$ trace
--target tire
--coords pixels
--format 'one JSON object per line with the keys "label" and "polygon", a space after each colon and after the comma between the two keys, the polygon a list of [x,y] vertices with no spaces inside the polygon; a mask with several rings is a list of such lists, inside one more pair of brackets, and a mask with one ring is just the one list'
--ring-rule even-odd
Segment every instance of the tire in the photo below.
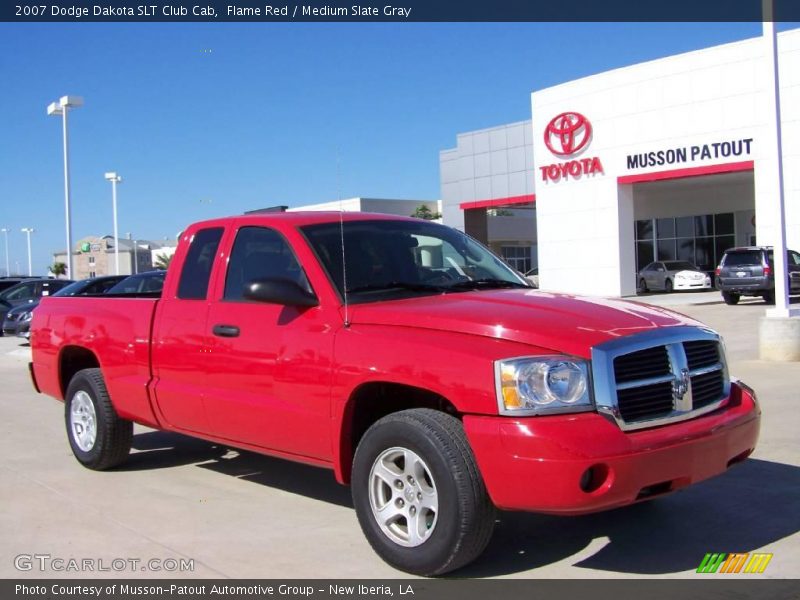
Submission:
{"label": "tire", "polygon": [[724,302],[728,305],[735,305],[739,302],[740,296],[739,294],[732,292],[728,292],[722,291],[722,295]]}
{"label": "tire", "polygon": [[672,293],[673,291],[673,284],[672,280],[668,279],[666,279],[665,284],[665,288],[664,288],[666,293]]}
{"label": "tire", "polygon": [[639,279],[639,291],[643,293],[649,292],[646,282],[644,278]]}
{"label": "tire", "polygon": [[126,460],[131,448],[133,429],[133,423],[118,416],[112,404],[105,384],[100,369],[93,368],[79,371],[71,380],[66,393],[65,404],[65,423],[70,447],[77,460],[84,466],[93,470],[104,470],[117,466]]}
{"label": "tire", "polygon": [[[495,522],[495,509],[489,498],[482,478],[460,421],[450,415],[430,409],[413,409],[390,414],[373,424],[363,436],[356,451],[353,465],[352,494],[357,516],[363,532],[376,553],[389,564],[406,572],[426,576],[440,575],[464,566],[480,555],[490,540]],[[381,507],[387,514],[379,520],[377,512]],[[412,528],[416,518],[417,529]]]}
{"label": "tire", "polygon": [[775,292],[773,291],[769,291],[771,292],[766,292],[763,296],[764,302],[767,304],[775,304]]}

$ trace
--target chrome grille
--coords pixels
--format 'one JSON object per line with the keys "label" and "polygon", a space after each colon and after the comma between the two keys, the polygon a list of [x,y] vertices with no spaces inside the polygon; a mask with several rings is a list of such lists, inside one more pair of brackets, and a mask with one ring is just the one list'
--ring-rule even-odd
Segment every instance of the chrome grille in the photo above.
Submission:
{"label": "chrome grille", "polygon": [[614,362],[616,380],[618,384],[633,381],[669,374],[670,370],[669,358],[665,346],[660,346],[635,352],[617,357]]}
{"label": "chrome grille", "polygon": [[684,342],[683,346],[685,351],[688,365],[690,370],[698,369],[714,365],[719,362],[719,346],[717,342],[713,341],[693,341],[689,342]]}
{"label": "chrome grille", "polygon": [[707,329],[687,326],[655,330],[613,340],[593,349],[592,354],[595,399],[599,412],[612,416],[622,429],[629,430],[651,427],[692,418],[715,409],[729,395],[730,385],[720,339],[714,332]]}
{"label": "chrome grille", "polygon": [[618,402],[622,418],[627,422],[634,422],[642,419],[668,415],[673,409],[672,386],[671,382],[664,382],[624,389],[618,391]]}
{"label": "chrome grille", "polygon": [[718,400],[724,394],[724,380],[722,371],[719,370],[692,377],[692,383],[693,405],[696,408],[704,407]]}

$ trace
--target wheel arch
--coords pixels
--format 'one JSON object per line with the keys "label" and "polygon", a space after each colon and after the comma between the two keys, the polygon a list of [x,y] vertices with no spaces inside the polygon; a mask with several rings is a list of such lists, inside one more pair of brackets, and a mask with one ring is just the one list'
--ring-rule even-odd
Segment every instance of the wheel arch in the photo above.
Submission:
{"label": "wheel arch", "polygon": [[67,389],[72,379],[79,371],[89,368],[100,368],[100,363],[95,353],[85,347],[79,346],[65,346],[61,351],[59,355],[59,385],[62,398],[65,398]]}
{"label": "wheel arch", "polygon": [[371,425],[386,415],[408,409],[419,408],[427,408],[440,411],[460,419],[461,415],[452,402],[440,394],[427,389],[407,384],[387,381],[374,381],[361,384],[352,391],[344,405],[337,434],[338,451],[334,466],[337,480],[345,485],[350,482],[353,458],[359,442],[364,434]]}

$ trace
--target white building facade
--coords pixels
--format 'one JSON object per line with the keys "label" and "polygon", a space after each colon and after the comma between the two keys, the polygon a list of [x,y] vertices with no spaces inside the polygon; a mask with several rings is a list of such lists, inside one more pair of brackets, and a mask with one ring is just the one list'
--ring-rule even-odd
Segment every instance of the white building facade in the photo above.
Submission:
{"label": "white building facade", "polygon": [[[440,153],[444,223],[457,226],[488,242],[485,208],[535,206],[535,233],[524,239],[533,243],[540,270],[540,287],[547,290],[615,296],[635,294],[638,270],[653,260],[686,259],[712,272],[726,248],[741,245],[772,245],[777,239],[778,183],[766,175],[777,158],[770,124],[765,41],[752,39],[656,60],[584,78],[532,93],[532,121],[458,136],[458,148]],[[787,241],[790,248],[800,249],[800,67],[800,29],[779,34],[779,48]],[[508,163],[513,149],[501,145],[497,132],[521,126],[529,131],[525,149],[525,186],[516,182],[518,170],[508,171],[509,187],[478,188],[478,156],[472,156],[472,173],[462,140],[488,134],[490,172],[504,152]]]}

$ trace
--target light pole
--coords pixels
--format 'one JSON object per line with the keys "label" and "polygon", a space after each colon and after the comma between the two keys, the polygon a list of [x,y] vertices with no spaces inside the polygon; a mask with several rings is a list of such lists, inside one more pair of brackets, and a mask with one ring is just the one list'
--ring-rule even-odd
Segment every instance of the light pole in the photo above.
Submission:
{"label": "light pole", "polygon": [[112,184],[112,197],[113,211],[114,233],[115,255],[115,274],[119,275],[120,271],[119,258],[119,244],[118,231],[117,208],[117,184],[122,182],[122,177],[115,172],[105,172],[105,179],[110,181]]}
{"label": "light pole", "polygon": [[31,246],[31,234],[36,230],[32,228],[22,228],[20,231],[27,234],[27,240],[28,262],[28,272],[29,276],[32,276],[32,269]]}
{"label": "light pole", "polygon": [[127,239],[133,243],[133,247],[134,259],[133,269],[132,274],[138,274],[138,262],[137,241],[132,239],[132,235],[129,231],[127,234]]}
{"label": "light pole", "polygon": [[2,228],[0,231],[5,234],[5,258],[6,272],[6,276],[10,276],[9,252],[8,247],[8,236],[9,228]]}
{"label": "light pole", "polygon": [[68,113],[70,108],[76,108],[83,105],[83,98],[76,96],[62,96],[58,101],[50,103],[47,108],[47,115],[63,116],[63,138],[64,172],[65,206],[66,234],[66,249],[67,259],[68,277],[74,277],[72,252],[72,238],[70,194],[68,127]]}

